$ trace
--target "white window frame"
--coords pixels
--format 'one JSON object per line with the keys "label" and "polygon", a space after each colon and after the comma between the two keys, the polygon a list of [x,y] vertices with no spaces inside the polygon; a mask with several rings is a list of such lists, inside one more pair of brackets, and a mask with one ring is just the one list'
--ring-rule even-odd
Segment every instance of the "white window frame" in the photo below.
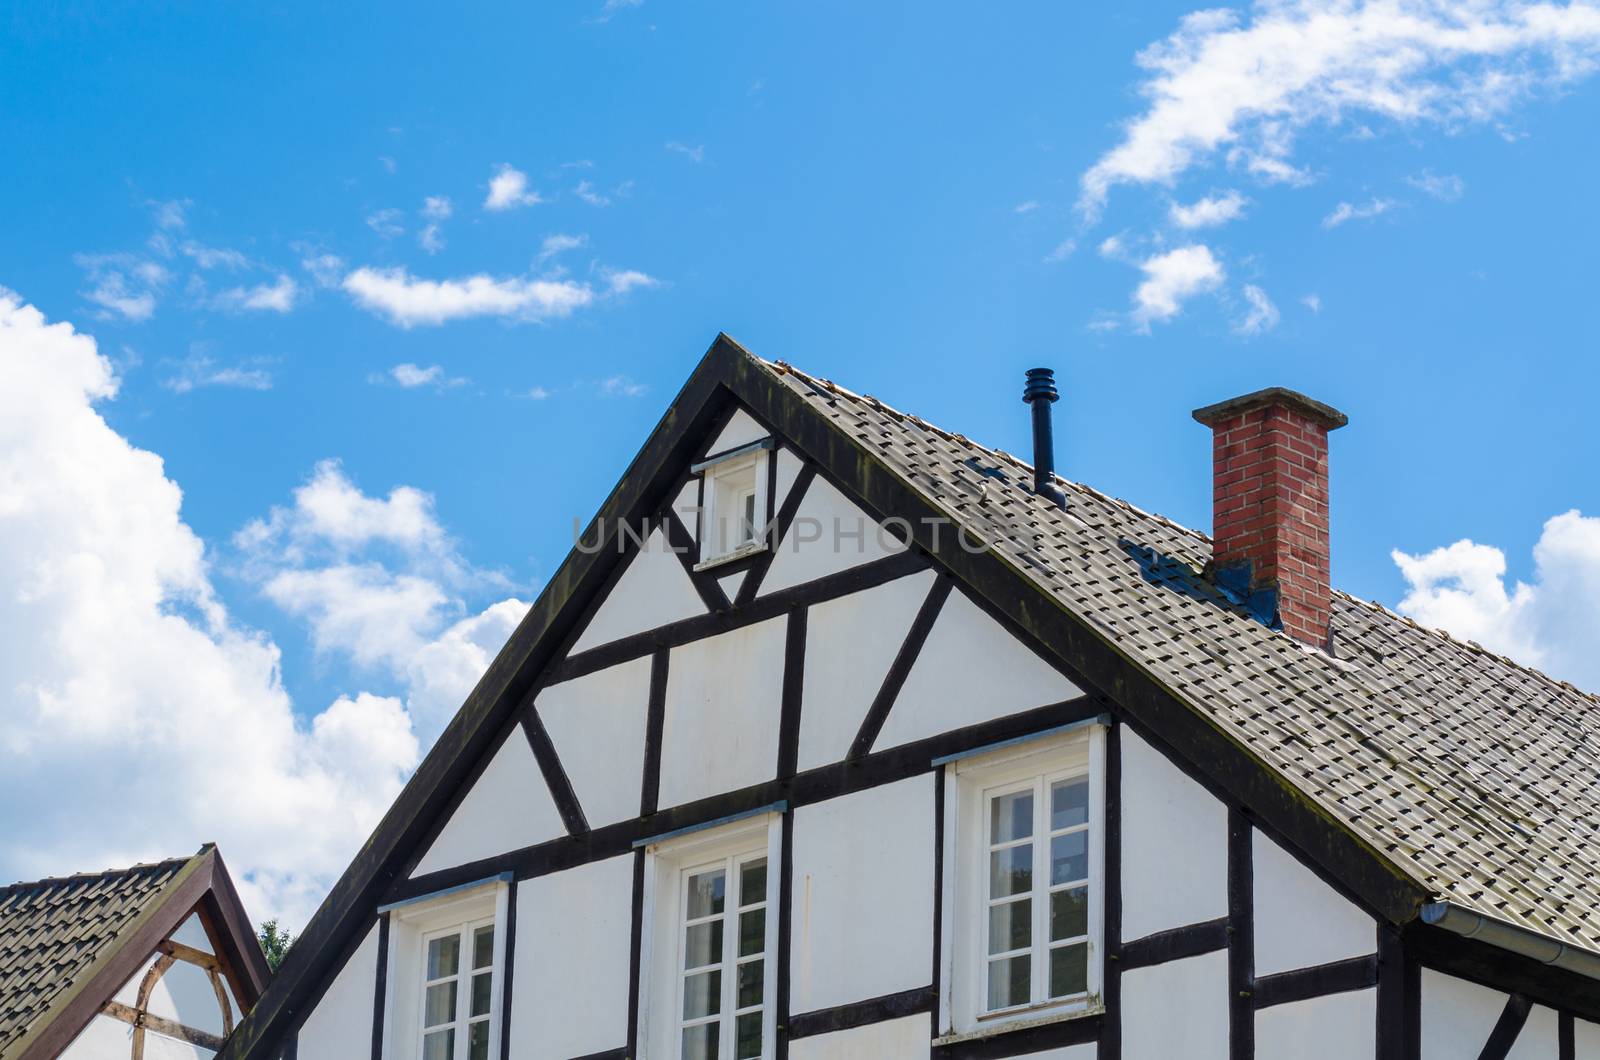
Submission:
{"label": "white window frame", "polygon": [[[1104,920],[1105,722],[1097,719],[943,763],[946,802],[942,915],[940,1042],[958,1041],[1103,1012]],[[1035,789],[1031,950],[1034,999],[1026,1004],[987,1012],[987,984],[989,912],[989,798],[1031,788]],[[1047,998],[1048,966],[1049,860],[1048,793],[1052,782],[1075,777],[1088,777],[1088,902],[1087,991],[1054,1001]]]}
{"label": "white window frame", "polygon": [[471,979],[471,931],[492,922],[494,929],[488,1037],[490,1060],[499,1057],[505,970],[506,928],[509,905],[509,887],[504,880],[491,880],[433,897],[426,897],[389,908],[389,944],[383,1031],[385,1060],[420,1060],[422,1049],[427,942],[455,931],[464,935],[460,960],[457,1015],[456,1060],[467,1057],[467,1032]]}
{"label": "white window frame", "polygon": [[[766,550],[769,545],[770,500],[768,495],[769,463],[771,452],[771,440],[761,440],[749,448],[738,450],[703,466],[701,523],[698,536],[702,557],[694,569],[700,570],[734,561]],[[732,475],[741,475],[749,471],[753,477],[751,485],[733,496],[735,511],[729,514],[717,500],[727,487],[719,488],[718,479],[725,481]],[[737,533],[742,526],[744,499],[753,495],[755,518],[752,540],[731,543],[723,537],[725,531]]]}
{"label": "white window frame", "polygon": [[[682,967],[687,896],[684,882],[694,872],[764,857],[767,863],[762,1017],[762,1060],[774,1057],[778,968],[778,920],[781,861],[782,812],[771,809],[731,822],[664,839],[646,846],[644,895],[641,935],[638,1060],[677,1060],[680,1054],[684,975]],[[725,902],[723,1000],[720,1010],[731,1026],[720,1038],[723,1060],[733,1058],[732,1018],[738,978],[727,971],[737,959],[737,896],[730,882]]]}

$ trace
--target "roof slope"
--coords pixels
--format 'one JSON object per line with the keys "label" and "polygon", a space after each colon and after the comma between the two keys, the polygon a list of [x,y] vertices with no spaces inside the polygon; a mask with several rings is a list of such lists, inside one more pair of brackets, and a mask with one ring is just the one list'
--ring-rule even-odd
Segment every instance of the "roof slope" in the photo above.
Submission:
{"label": "roof slope", "polygon": [[0,889],[0,1055],[15,1042],[112,947],[126,928],[157,901],[192,858],[178,858],[126,869],[13,884]]}
{"label": "roof slope", "polygon": [[1486,915],[1591,950],[1600,950],[1600,886],[1591,855],[1600,836],[1600,698],[1336,591],[1333,603],[1334,655],[1319,653],[1256,622],[1200,575],[1212,552],[1206,536],[1064,479],[1066,512],[1033,495],[1029,465],[780,363],[760,363],[933,504],[993,546],[994,551],[1074,615],[1097,628],[1156,679],[1435,895]]}

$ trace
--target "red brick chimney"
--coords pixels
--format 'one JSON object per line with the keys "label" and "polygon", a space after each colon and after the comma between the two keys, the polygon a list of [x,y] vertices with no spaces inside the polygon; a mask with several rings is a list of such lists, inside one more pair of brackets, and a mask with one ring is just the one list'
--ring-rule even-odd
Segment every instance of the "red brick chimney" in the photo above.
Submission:
{"label": "red brick chimney", "polygon": [[1349,421],[1340,411],[1290,390],[1273,387],[1193,411],[1193,418],[1213,429],[1213,577],[1219,585],[1242,596],[1264,622],[1320,649],[1329,645],[1331,607],[1327,433]]}

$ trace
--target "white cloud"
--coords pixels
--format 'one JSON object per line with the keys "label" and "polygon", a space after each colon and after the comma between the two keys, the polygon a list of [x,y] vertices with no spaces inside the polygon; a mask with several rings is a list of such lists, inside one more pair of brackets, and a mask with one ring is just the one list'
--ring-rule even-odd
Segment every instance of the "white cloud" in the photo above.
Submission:
{"label": "white cloud", "polygon": [[543,387],[539,386],[533,386],[526,392],[524,396],[532,400],[544,400],[550,397],[550,391]]}
{"label": "white cloud", "polygon": [[659,285],[660,281],[638,270],[607,270],[604,274],[608,289],[612,294],[621,295],[637,288],[651,288]]}
{"label": "white cloud", "polygon": [[1533,550],[1534,581],[1506,583],[1506,558],[1502,550],[1465,539],[1418,556],[1396,550],[1391,554],[1410,588],[1397,608],[1420,623],[1445,629],[1458,638],[1476,642],[1591,691],[1600,691],[1600,655],[1595,652],[1594,630],[1600,629],[1600,517],[1585,517],[1575,509],[1548,519]]}
{"label": "white cloud", "polygon": [[236,535],[235,544],[249,553],[271,552],[299,564],[313,546],[329,546],[341,557],[378,543],[394,546],[413,554],[452,557],[456,550],[436,515],[432,496],[410,486],[397,486],[384,498],[369,497],[352,483],[337,460],[319,462],[309,480],[294,490],[292,506],[274,507],[266,518],[253,521]]}
{"label": "white cloud", "polygon": [[608,22],[618,13],[623,10],[632,9],[642,6],[644,0],[606,0],[599,14],[589,21],[596,23],[603,23]]}
{"label": "white cloud", "polygon": [[579,182],[575,190],[576,196],[584,202],[592,206],[603,207],[610,205],[610,198],[598,192],[590,181],[584,180]]}
{"label": "white cloud", "polygon": [[1147,330],[1151,322],[1168,320],[1179,313],[1184,302],[1194,296],[1216,289],[1225,279],[1224,269],[1206,245],[1192,244],[1150,257],[1139,265],[1146,277],[1134,293],[1135,308],[1132,315],[1134,322],[1141,330]]}
{"label": "white cloud", "polygon": [[429,196],[424,198],[424,204],[419,213],[426,219],[433,221],[441,221],[449,219],[453,212],[453,202],[448,196]]}
{"label": "white cloud", "polygon": [[558,233],[548,236],[543,240],[538,258],[540,264],[567,251],[580,248],[587,245],[588,239],[587,235],[571,235]]}
{"label": "white cloud", "polygon": [[444,248],[445,244],[440,231],[440,226],[436,223],[429,223],[418,234],[418,243],[427,253],[432,254],[436,253]]}
{"label": "white cloud", "polygon": [[458,319],[487,316],[497,316],[529,321],[561,318],[592,303],[597,296],[590,286],[575,281],[516,277],[498,278],[483,274],[439,281],[413,278],[405,268],[382,269],[363,267],[348,274],[342,286],[362,306],[385,317],[398,326],[436,325]]}
{"label": "white cloud", "polygon": [[398,209],[392,208],[385,208],[369,214],[365,219],[367,226],[380,236],[386,239],[394,238],[404,233],[404,227],[400,222],[403,213]]}
{"label": "white cloud", "polygon": [[1242,216],[1248,201],[1239,191],[1231,190],[1222,195],[1205,197],[1191,204],[1185,205],[1174,202],[1169,206],[1169,218],[1174,225],[1189,230],[1223,225]]}
{"label": "white cloud", "polygon": [[[0,293],[0,481],[7,482],[0,522],[0,700],[6,723],[0,730],[0,805],[7,806],[0,845],[0,876],[14,880],[190,853],[206,839],[220,842],[253,916],[281,915],[299,925],[359,847],[418,759],[418,742],[400,699],[363,693],[339,698],[320,712],[297,716],[281,681],[279,651],[271,640],[236,623],[214,590],[203,544],[181,517],[182,494],[156,454],[133,446],[106,423],[96,406],[115,398],[118,381],[91,339]],[[115,827],[84,827],[84,820],[103,821],[114,806]]]}
{"label": "white cloud", "polygon": [[1341,201],[1332,212],[1323,218],[1321,224],[1324,229],[1332,229],[1353,220],[1362,220],[1374,218],[1390,211],[1400,204],[1391,199],[1375,198],[1364,204],[1357,205]]}
{"label": "white cloud", "polygon": [[198,388],[217,387],[264,391],[272,388],[273,378],[270,371],[258,361],[234,365],[220,365],[211,357],[202,353],[195,353],[178,364],[175,373],[160,382],[163,387],[179,394],[188,393]]}
{"label": "white cloud", "polygon": [[192,204],[188,199],[164,201],[151,201],[147,204],[153,211],[155,222],[160,229],[168,231],[176,231],[184,229],[187,223],[186,216],[187,209]]}
{"label": "white cloud", "polygon": [[665,149],[671,152],[683,154],[696,164],[700,163],[704,160],[705,146],[701,145],[692,146],[676,141],[670,141],[665,144]]}
{"label": "white cloud", "polygon": [[250,263],[248,258],[241,252],[227,248],[210,247],[188,239],[179,248],[184,255],[192,259],[198,267],[204,270],[222,267],[232,270],[247,268]]}
{"label": "white cloud", "polygon": [[1459,175],[1436,175],[1425,170],[1420,174],[1408,177],[1406,183],[1439,201],[1451,202],[1459,200],[1465,194],[1465,182]]}
{"label": "white cloud", "polygon": [[434,365],[423,367],[410,363],[402,363],[394,366],[385,373],[371,377],[373,382],[391,382],[403,388],[412,389],[424,387],[433,387],[441,389],[459,387],[467,384],[471,381],[464,377],[449,377],[441,365]]}
{"label": "white cloud", "polygon": [[1314,293],[1303,296],[1299,301],[1305,306],[1314,314],[1319,314],[1322,308],[1322,302],[1319,295]]}
{"label": "white cloud", "polygon": [[310,274],[318,286],[326,289],[338,286],[344,274],[345,262],[340,256],[321,251],[313,246],[301,244],[295,247],[302,255],[301,267]]}
{"label": "white cloud", "polygon": [[602,380],[598,387],[602,395],[616,397],[634,397],[641,396],[646,393],[648,389],[647,385],[639,383],[624,375],[615,375]]}
{"label": "white cloud", "polygon": [[1261,287],[1248,283],[1243,289],[1244,296],[1249,305],[1249,309],[1246,315],[1235,327],[1237,333],[1247,336],[1253,336],[1272,330],[1280,321],[1280,312]]}
{"label": "white cloud", "polygon": [[484,209],[500,211],[541,203],[542,199],[537,192],[528,190],[526,174],[507,164],[501,164],[490,179],[488,195],[484,204]]}
{"label": "white cloud", "polygon": [[1013,212],[1019,215],[1030,213],[1038,209],[1040,204],[1034,200],[1027,200],[1016,205]]}
{"label": "white cloud", "polygon": [[82,254],[74,256],[75,263],[85,271],[90,288],[82,293],[85,299],[101,308],[103,317],[118,316],[128,321],[141,322],[151,318],[157,305],[158,295],[170,280],[170,273],[160,264],[128,254]]}
{"label": "white cloud", "polygon": [[378,159],[380,163],[389,174],[394,174],[397,170],[397,162],[392,156],[379,156]]}
{"label": "white cloud", "polygon": [[214,300],[215,307],[228,311],[270,311],[280,313],[288,313],[293,309],[300,292],[298,284],[286,274],[280,274],[274,283],[234,288],[220,292]]}
{"label": "white cloud", "polygon": [[1072,255],[1077,247],[1077,239],[1068,237],[1057,244],[1045,257],[1043,261],[1048,264],[1059,263]]}
{"label": "white cloud", "polygon": [[1192,167],[1211,162],[1220,151],[1230,163],[1269,181],[1304,181],[1308,174],[1291,161],[1296,136],[1310,125],[1336,125],[1357,115],[1411,125],[1428,121],[1449,127],[1492,121],[1536,90],[1572,82],[1593,72],[1600,60],[1600,9],[1586,3],[1527,3],[1508,0],[1260,0],[1247,15],[1226,8],[1188,14],[1171,35],[1141,51],[1136,60],[1148,77],[1139,87],[1148,107],[1126,124],[1122,141],[1098,160],[1081,178],[1080,206],[1090,217],[1098,214],[1112,188],[1122,184],[1170,184]]}
{"label": "white cloud", "polygon": [[418,243],[428,254],[434,254],[443,249],[445,244],[442,234],[442,222],[453,215],[453,203],[448,196],[430,196],[425,198],[423,206],[419,212],[428,223],[418,233]]}
{"label": "white cloud", "polygon": [[1119,235],[1111,235],[1102,240],[1097,249],[1097,253],[1102,257],[1113,260],[1124,260],[1127,250],[1123,238]]}

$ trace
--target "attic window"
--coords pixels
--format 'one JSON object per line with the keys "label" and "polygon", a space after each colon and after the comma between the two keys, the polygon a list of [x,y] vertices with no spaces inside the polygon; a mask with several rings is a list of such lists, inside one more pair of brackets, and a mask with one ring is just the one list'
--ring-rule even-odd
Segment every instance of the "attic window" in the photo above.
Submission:
{"label": "attic window", "polygon": [[711,458],[693,469],[703,473],[702,508],[702,555],[697,570],[732,561],[765,550],[768,540],[767,527],[770,520],[769,469],[772,439],[765,439]]}

